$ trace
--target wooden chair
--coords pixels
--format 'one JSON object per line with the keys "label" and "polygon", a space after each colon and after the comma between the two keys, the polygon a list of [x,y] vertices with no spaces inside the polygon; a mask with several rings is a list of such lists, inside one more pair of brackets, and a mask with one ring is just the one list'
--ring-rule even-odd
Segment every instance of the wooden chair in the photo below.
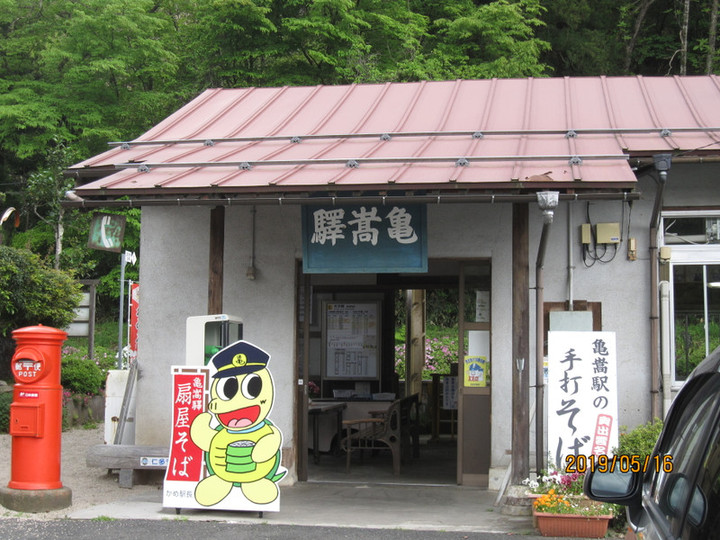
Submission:
{"label": "wooden chair", "polygon": [[[419,433],[417,415],[418,396],[416,394],[407,398],[394,401],[386,411],[373,411],[370,418],[343,420],[345,435],[341,444],[346,453],[346,471],[349,473],[353,450],[368,450],[389,449],[392,455],[393,467],[393,472],[396,477],[400,474],[401,459],[411,457],[419,457]],[[407,452],[412,448],[412,453]]]}
{"label": "wooden chair", "polygon": [[401,446],[401,457],[403,462],[408,461],[412,459],[419,458],[420,414],[419,394],[414,394],[400,400],[400,404]]}

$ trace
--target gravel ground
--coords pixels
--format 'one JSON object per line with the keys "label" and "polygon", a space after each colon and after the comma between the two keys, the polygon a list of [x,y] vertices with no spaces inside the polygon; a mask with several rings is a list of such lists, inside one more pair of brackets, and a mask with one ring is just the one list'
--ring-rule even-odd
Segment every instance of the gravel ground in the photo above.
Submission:
{"label": "gravel ground", "polygon": [[[90,447],[104,443],[104,424],[100,424],[94,429],[75,428],[62,433],[62,452],[61,472],[61,482],[72,491],[72,506],[61,510],[34,514],[19,513],[0,506],[0,519],[7,518],[27,517],[33,519],[55,519],[62,518],[79,509],[126,499],[130,492],[118,486],[118,477],[116,473],[109,474],[107,469],[91,468],[86,465],[86,452]],[[0,434],[0,486],[6,487],[11,477],[11,457],[12,437],[7,434]],[[132,492],[137,494],[147,491],[158,491],[160,485],[134,485]]]}

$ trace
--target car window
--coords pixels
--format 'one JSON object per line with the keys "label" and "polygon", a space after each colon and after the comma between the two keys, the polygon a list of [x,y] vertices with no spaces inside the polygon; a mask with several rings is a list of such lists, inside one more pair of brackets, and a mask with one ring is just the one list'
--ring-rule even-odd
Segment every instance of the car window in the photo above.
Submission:
{"label": "car window", "polygon": [[706,379],[688,387],[685,396],[689,396],[673,414],[659,449],[659,454],[671,457],[671,465],[660,467],[652,481],[651,495],[659,510],[665,517],[673,533],[678,536],[686,515],[689,522],[695,521],[699,526],[705,521],[707,505],[703,495],[695,489],[696,473],[705,453],[709,436],[716,423],[720,401],[720,382],[716,377]]}
{"label": "car window", "polygon": [[698,479],[694,488],[683,538],[694,540],[720,539],[720,424],[717,424],[708,446],[706,455],[703,460]]}

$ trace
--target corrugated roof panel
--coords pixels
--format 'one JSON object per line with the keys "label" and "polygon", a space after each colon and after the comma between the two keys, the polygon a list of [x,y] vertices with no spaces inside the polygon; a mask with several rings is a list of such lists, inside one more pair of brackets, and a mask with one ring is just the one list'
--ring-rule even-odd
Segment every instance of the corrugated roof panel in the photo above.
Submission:
{"label": "corrugated roof panel", "polygon": [[566,105],[572,120],[565,127],[569,129],[581,130],[586,129],[598,129],[618,127],[613,119],[613,110],[609,105],[608,100],[611,96],[606,92],[603,83],[607,78],[594,78],[585,77],[581,78],[566,78],[567,92]]}
{"label": "corrugated roof panel", "polygon": [[524,108],[527,90],[527,81],[521,80],[498,80],[493,101],[490,108],[486,125],[485,130],[516,130],[523,129]]}
{"label": "corrugated roof panel", "polygon": [[682,78],[677,82],[683,89],[683,93],[688,96],[688,102],[691,106],[697,123],[706,127],[715,127],[720,126],[720,107],[717,106],[717,95],[720,91],[720,80],[717,76],[713,75],[714,76],[693,78],[690,80]]}
{"label": "corrugated roof panel", "polygon": [[538,84],[539,80],[533,80],[532,92],[529,96],[527,123],[528,129],[557,129],[570,128],[572,123],[568,120],[566,106],[567,98],[564,78],[550,79],[549,83]]}
{"label": "corrugated roof panel", "polygon": [[[485,105],[488,101],[493,101],[493,85],[489,84],[478,84],[490,81],[462,81],[457,88],[456,105],[449,110],[447,114],[445,129],[450,130],[473,131],[485,128],[486,117]],[[441,107],[440,103],[436,106]]]}
{"label": "corrugated roof panel", "polygon": [[[429,189],[452,188],[452,184],[482,188],[488,185],[514,188],[527,182],[555,183],[582,189],[583,185],[631,186],[635,179],[623,152],[637,155],[702,148],[718,152],[720,134],[687,128],[720,128],[720,85],[716,76],[702,77],[609,77],[473,80],[334,86],[222,89],[209,89],[130,144],[128,149],[114,148],[70,168],[79,172],[135,162],[152,164],[150,173],[122,170],[106,178],[78,188],[78,193],[137,193],[158,188],[167,193],[223,189],[247,191],[269,189],[354,189],[420,185]],[[456,159],[464,157],[471,162],[466,166],[455,166]],[[249,171],[238,168],[243,161],[253,164]],[[351,158],[360,162],[354,169],[345,164]],[[613,159],[591,159],[600,155],[617,157]],[[254,136],[256,140],[226,140]],[[225,167],[211,165],[229,161]],[[578,133],[565,137],[569,129]],[[661,134],[663,127],[674,132]]]}

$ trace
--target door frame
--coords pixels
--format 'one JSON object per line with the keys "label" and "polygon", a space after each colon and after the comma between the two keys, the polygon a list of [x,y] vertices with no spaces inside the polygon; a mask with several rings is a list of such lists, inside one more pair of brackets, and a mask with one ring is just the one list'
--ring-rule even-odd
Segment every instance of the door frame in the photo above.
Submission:
{"label": "door frame", "polygon": [[[467,268],[481,264],[488,264],[490,271],[490,280],[489,289],[491,293],[492,273],[492,268],[490,259],[460,260],[459,279],[458,332],[458,424],[457,467],[457,484],[462,485],[487,487],[489,482],[489,469],[491,445],[491,386],[481,387],[465,386],[464,358],[467,352],[465,348],[465,337],[467,331],[487,331],[491,337],[491,322],[474,322],[465,320],[465,306]],[[468,472],[466,467],[469,463],[471,452],[469,447],[474,441],[467,436],[468,430],[476,426],[485,427],[487,431],[485,450],[487,455],[481,455],[480,459],[487,462],[487,468],[482,465],[483,472]],[[471,401],[476,410],[479,401],[482,407],[480,411],[486,411],[488,418],[478,418],[478,415],[470,413]],[[490,372],[492,372],[492,366],[491,339],[490,338],[489,352]],[[473,448],[472,457],[478,459],[477,448]]]}

